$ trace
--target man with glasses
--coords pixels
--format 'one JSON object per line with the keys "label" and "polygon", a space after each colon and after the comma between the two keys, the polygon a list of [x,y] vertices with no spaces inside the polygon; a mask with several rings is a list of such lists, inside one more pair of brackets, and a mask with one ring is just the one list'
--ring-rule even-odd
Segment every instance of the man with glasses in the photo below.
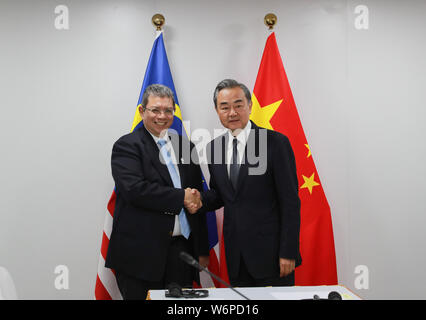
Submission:
{"label": "man with glasses", "polygon": [[[287,286],[294,285],[294,270],[301,262],[299,250],[300,215],[300,200],[298,194],[298,185],[294,155],[288,138],[280,133],[259,127],[249,119],[252,106],[250,90],[244,85],[230,78],[219,82],[214,92],[214,105],[220,121],[224,127],[228,129],[226,133],[213,140],[207,147],[210,176],[210,190],[202,193],[203,209],[209,211],[224,207],[223,233],[227,267],[230,281],[233,286]],[[256,169],[263,163],[262,171]]]}
{"label": "man with glasses", "polygon": [[184,251],[198,258],[201,265],[207,266],[209,253],[207,227],[205,214],[191,214],[184,206],[191,207],[191,213],[201,206],[200,199],[189,188],[202,190],[202,179],[200,166],[191,160],[191,155],[194,145],[181,136],[168,130],[173,123],[175,107],[173,92],[167,86],[152,84],[145,90],[139,110],[143,120],[143,126],[120,138],[113,146],[111,162],[117,197],[114,214],[112,231],[106,259],[106,267],[114,269],[116,273],[117,284],[124,299],[145,299],[149,289],[164,289],[171,283],[176,283],[183,287],[192,287],[193,280],[199,282],[199,273],[179,258],[179,252]]}

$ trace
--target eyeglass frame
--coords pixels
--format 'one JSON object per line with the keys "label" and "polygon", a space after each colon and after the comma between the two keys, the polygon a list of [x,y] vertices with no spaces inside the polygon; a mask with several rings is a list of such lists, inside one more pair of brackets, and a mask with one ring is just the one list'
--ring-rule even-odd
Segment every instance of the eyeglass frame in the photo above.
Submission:
{"label": "eyeglass frame", "polygon": [[[155,116],[159,116],[160,114],[164,114],[165,116],[170,117],[174,116],[175,110],[176,109],[171,109],[167,108],[166,110],[161,110],[157,108],[151,108],[145,107],[144,109],[148,110],[154,114]],[[166,113],[168,112],[172,112],[170,114]]]}

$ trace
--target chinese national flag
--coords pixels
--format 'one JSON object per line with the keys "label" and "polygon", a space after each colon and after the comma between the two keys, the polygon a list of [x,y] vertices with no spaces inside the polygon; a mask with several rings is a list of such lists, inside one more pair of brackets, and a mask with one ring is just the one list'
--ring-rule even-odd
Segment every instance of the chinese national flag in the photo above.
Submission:
{"label": "chinese national flag", "polygon": [[295,270],[295,285],[332,285],[337,284],[337,274],[334,241],[330,208],[323,190],[296,107],[276,41],[275,33],[271,33],[267,40],[260,65],[252,97],[252,110],[251,119],[259,126],[274,130],[282,133],[288,137],[290,141],[295,154],[301,207],[300,249],[303,263]]}

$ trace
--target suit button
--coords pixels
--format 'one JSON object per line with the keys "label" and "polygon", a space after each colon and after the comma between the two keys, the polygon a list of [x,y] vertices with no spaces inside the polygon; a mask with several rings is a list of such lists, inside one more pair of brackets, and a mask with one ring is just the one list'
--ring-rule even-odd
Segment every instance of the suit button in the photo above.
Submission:
{"label": "suit button", "polygon": [[173,231],[169,231],[169,236],[171,237],[173,235]]}

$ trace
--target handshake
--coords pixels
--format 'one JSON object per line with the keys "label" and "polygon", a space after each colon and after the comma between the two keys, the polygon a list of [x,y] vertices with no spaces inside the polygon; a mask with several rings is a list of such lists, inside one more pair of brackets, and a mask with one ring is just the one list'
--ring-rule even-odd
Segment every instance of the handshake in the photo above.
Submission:
{"label": "handshake", "polygon": [[197,212],[202,206],[201,196],[199,191],[196,189],[186,188],[185,190],[184,205],[190,214],[193,214]]}

